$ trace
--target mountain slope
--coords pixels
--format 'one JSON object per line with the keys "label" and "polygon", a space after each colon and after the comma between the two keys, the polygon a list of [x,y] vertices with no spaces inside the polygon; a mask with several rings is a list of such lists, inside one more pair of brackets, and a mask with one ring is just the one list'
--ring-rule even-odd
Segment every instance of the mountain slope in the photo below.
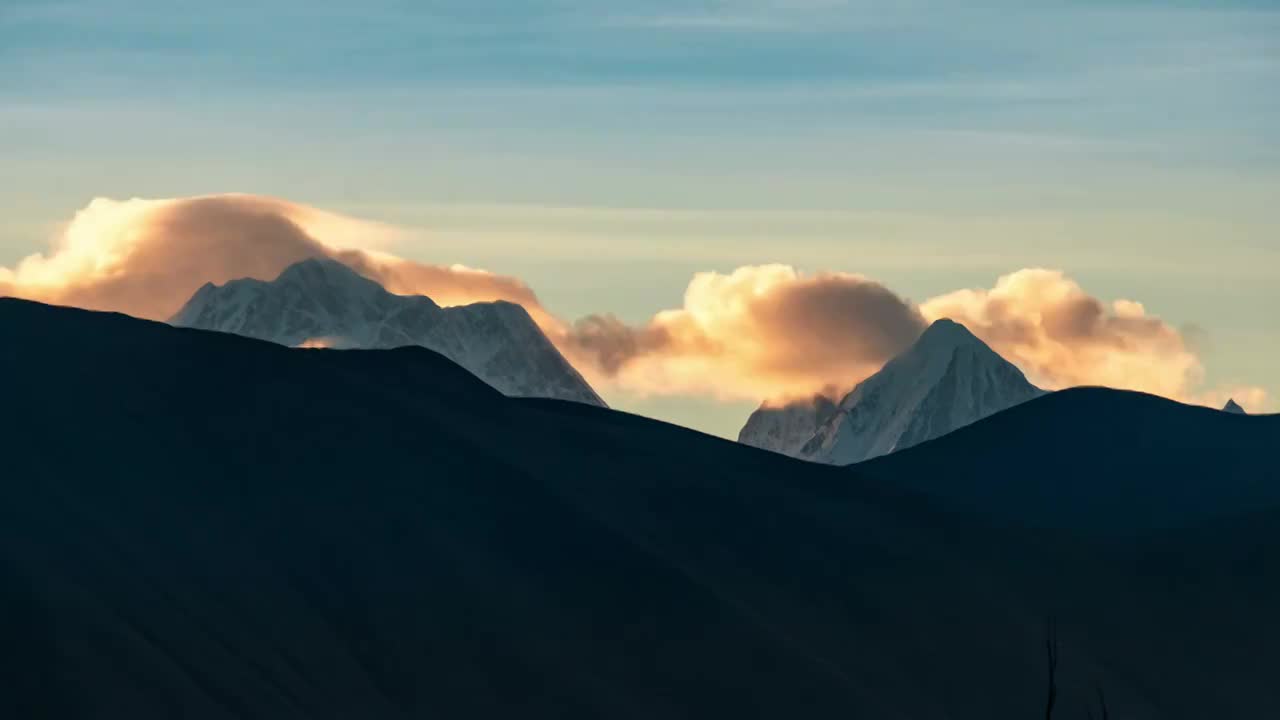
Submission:
{"label": "mountain slope", "polygon": [[442,308],[425,296],[397,296],[333,259],[310,259],[286,268],[274,282],[249,279],[236,280],[221,286],[206,283],[169,322],[177,326],[233,333],[294,347],[303,344],[342,348],[386,349],[417,344],[442,353],[503,393],[514,396],[558,398],[597,405],[605,404],[575,369],[558,352],[521,306],[503,301]]}
{"label": "mountain slope", "polygon": [[829,398],[819,394],[809,398],[776,405],[765,404],[753,412],[739,434],[738,442],[755,447],[790,456],[798,456],[803,447],[824,424],[839,412],[839,406]]}
{"label": "mountain slope", "polygon": [[[806,403],[778,408],[761,408],[752,415],[740,436],[741,442],[809,460],[838,465],[850,464],[900,450],[939,436],[1042,394],[1015,368],[959,324],[945,319],[934,322],[908,350],[888,362],[880,371],[863,381],[840,402],[838,409],[815,412],[817,405]],[[793,420],[783,426],[785,442],[768,443],[763,428],[773,429],[783,417]],[[805,421],[816,420],[812,428]]]}
{"label": "mountain slope", "polygon": [[1280,471],[1272,456],[1280,438],[1280,416],[1235,415],[1143,394],[1098,388],[1072,388],[1018,406],[924,445],[856,466],[858,473],[918,491],[957,507],[1021,525],[1106,532],[1131,532],[1190,525],[1208,516],[1226,516],[1280,504]]}
{"label": "mountain slope", "polygon": [[1233,399],[1229,399],[1222,409],[1225,412],[1233,414],[1247,414],[1245,410],[1237,403]]}
{"label": "mountain slope", "polygon": [[[1115,718],[1275,717],[1280,714],[1280,690],[1270,676],[1280,661],[1280,629],[1272,619],[1280,582],[1275,564],[1257,561],[1280,549],[1272,516],[1231,517],[1221,528],[1181,530],[1124,542],[1000,528],[902,487],[914,480],[799,462],[646,419],[577,403],[507,399],[436,353],[415,346],[388,351],[296,350],[241,337],[0,299],[0,377],[6,381],[0,432],[6,466],[0,482],[0,713],[14,717],[360,718],[598,717],[1024,718],[1043,711],[1043,619],[1057,617],[1063,644],[1060,701],[1063,716],[1079,715],[1098,685],[1106,690]],[[1124,437],[1095,457],[1093,487],[1109,488],[1112,468],[1141,464],[1155,450],[1198,455],[1235,448],[1241,457],[1212,477],[1177,476],[1209,493],[1239,469],[1256,473],[1270,450],[1205,442],[1204,416],[1172,405],[1178,420],[1155,425],[1159,446]],[[1243,442],[1269,419],[1212,415],[1237,422]],[[883,460],[926,454],[943,439]]]}

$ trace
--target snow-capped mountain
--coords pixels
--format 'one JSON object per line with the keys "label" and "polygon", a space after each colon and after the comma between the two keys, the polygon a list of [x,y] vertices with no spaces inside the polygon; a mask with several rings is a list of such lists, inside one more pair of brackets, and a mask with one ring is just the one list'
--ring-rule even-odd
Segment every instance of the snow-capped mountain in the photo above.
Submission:
{"label": "snow-capped mountain", "polygon": [[[995,413],[1041,395],[1043,391],[1030,384],[1021,372],[955,321],[943,319],[933,323],[907,351],[887,363],[880,371],[860,383],[794,452],[785,448],[797,446],[793,435],[775,449],[804,459],[833,464],[850,464],[886,454],[936,438]],[[747,427],[765,425],[781,411],[762,408],[748,422]],[[742,441],[763,447],[755,433]]]}
{"label": "snow-capped mountain", "polygon": [[241,278],[220,286],[204,284],[169,322],[173,325],[240,334],[293,347],[305,345],[338,348],[382,349],[417,344],[441,353],[503,393],[512,396],[560,398],[604,407],[605,403],[550,342],[521,305],[499,301],[443,308],[426,296],[397,296],[341,263],[328,259],[308,259],[287,268],[272,282]]}
{"label": "snow-capped mountain", "polygon": [[1225,412],[1233,414],[1239,414],[1243,415],[1247,414],[1243,407],[1236,403],[1232,397],[1222,409]]}
{"label": "snow-capped mountain", "polygon": [[958,323],[944,318],[932,324],[912,347],[856,387],[840,404],[840,412],[828,420],[801,449],[801,457],[833,464],[849,464],[894,452],[938,437],[993,414],[1041,395],[1043,391],[1028,383],[1023,373]]}
{"label": "snow-capped mountain", "polygon": [[818,394],[809,398],[776,405],[763,405],[751,415],[739,434],[738,442],[787,455],[798,456],[804,446],[827,421],[839,411],[839,406],[830,398]]}

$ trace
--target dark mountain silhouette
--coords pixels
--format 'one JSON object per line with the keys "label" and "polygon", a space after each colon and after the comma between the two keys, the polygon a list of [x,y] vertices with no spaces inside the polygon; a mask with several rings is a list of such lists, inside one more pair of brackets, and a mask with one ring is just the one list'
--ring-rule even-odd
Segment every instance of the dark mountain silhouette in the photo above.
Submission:
{"label": "dark mountain silhouette", "polygon": [[[913,490],[947,478],[878,478],[902,459],[934,472],[929,455],[961,452],[951,438],[983,439],[1015,418],[1052,428],[1058,400],[1040,399],[861,471],[804,463],[647,419],[577,403],[506,398],[426,348],[373,351],[297,350],[233,335],[177,328],[122,317],[0,299],[0,376],[4,381],[0,509],[0,715],[7,717],[359,718],[701,718],[1027,718],[1044,712],[1044,618],[1055,617],[1060,644],[1058,715],[1081,717],[1101,685],[1114,718],[1280,717],[1280,629],[1273,613],[1280,595],[1275,505],[1231,516],[1232,503],[1209,503],[1191,526],[1122,539],[1005,527]],[[1080,490],[1106,481],[1108,468],[1138,466],[1175,448],[1196,458],[1223,418],[1240,437],[1272,432],[1272,419],[1201,413],[1138,398],[1166,436],[1073,451],[1095,461]],[[1163,482],[1199,486],[1208,497],[1233,460],[1221,457],[1209,476],[1193,464]],[[998,472],[1026,476],[1015,458]],[[1104,429],[1120,420],[1092,417]]]}
{"label": "dark mountain silhouette", "polygon": [[1274,449],[1280,442],[1280,416],[1250,416],[1230,414],[1205,407],[1184,405],[1151,395],[1098,388],[1074,388],[1053,393],[1010,409],[924,445],[856,466],[860,474],[921,492],[959,508],[990,515],[1003,522],[1097,533],[1128,533],[1182,526],[1280,504],[1280,468],[1274,460]]}
{"label": "dark mountain silhouette", "polygon": [[1233,399],[1229,399],[1222,409],[1225,412],[1235,414],[1247,414],[1247,412],[1237,403]]}

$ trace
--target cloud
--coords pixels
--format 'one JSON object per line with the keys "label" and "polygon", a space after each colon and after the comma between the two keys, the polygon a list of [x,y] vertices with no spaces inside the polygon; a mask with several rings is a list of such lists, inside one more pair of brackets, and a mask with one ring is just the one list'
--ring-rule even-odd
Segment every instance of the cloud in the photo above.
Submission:
{"label": "cloud", "polygon": [[999,278],[993,288],[960,290],[929,300],[922,305],[922,312],[932,319],[946,316],[960,322],[1027,373],[1032,381],[1051,389],[1082,385],[1099,385],[1143,391],[1178,399],[1190,399],[1204,376],[1203,365],[1181,332],[1159,318],[1149,315],[1140,303],[1122,299],[1108,303],[1090,295],[1060,271],[1042,269],[1025,269]]}
{"label": "cloud", "polygon": [[803,274],[784,264],[742,267],[727,275],[711,272],[695,274],[686,291],[683,307],[658,313],[647,324],[631,327],[608,315],[593,315],[576,322],[557,339],[567,356],[630,391],[645,394],[708,394],[723,398],[758,400],[777,396],[810,395],[835,382],[844,383],[865,377],[916,339],[926,324],[915,306],[876,282],[857,275],[841,273]]}
{"label": "cloud", "polygon": [[1061,271],[1046,269],[1025,269],[1000,277],[992,289],[964,289],[925,301],[920,308],[930,320],[945,317],[961,322],[990,346],[1023,370],[1033,382],[1048,389],[1093,385],[1142,391],[1190,403],[1221,407],[1231,395],[1255,411],[1267,406],[1267,392],[1261,388],[1238,385],[1204,389],[1205,369],[1192,341],[1195,331],[1183,331],[1150,314],[1141,303],[1123,298],[1107,302],[1092,296]]}
{"label": "cloud", "polygon": [[729,273],[703,272],[691,278],[682,306],[657,313],[647,322],[633,326],[605,313],[567,323],[549,313],[521,280],[459,265],[428,265],[398,258],[389,251],[407,236],[400,229],[271,198],[228,195],[174,200],[94,200],[68,223],[47,253],[29,256],[12,269],[0,268],[0,293],[60,304],[115,311],[153,319],[167,319],[205,282],[223,283],[242,276],[270,280],[291,263],[319,256],[336,258],[399,294],[426,294],[444,306],[501,299],[522,304],[548,336],[593,384],[639,395],[694,395],[758,401],[840,394],[880,368],[884,362],[911,344],[931,320],[947,316],[961,322],[1046,389],[1093,384],[1145,391],[1188,402],[1221,406],[1230,396],[1253,412],[1269,406],[1265,391],[1247,385],[1203,388],[1205,370],[1189,334],[1148,313],[1138,301],[1096,299],[1061,271],[1027,268],[999,278],[992,288],[958,290],[916,304],[871,279],[851,273],[805,273],[785,265],[744,266]]}
{"label": "cloud", "polygon": [[457,264],[446,266],[430,265],[408,261],[386,253],[357,250],[337,250],[331,255],[364,275],[378,282],[392,293],[428,295],[439,304],[448,306],[495,300],[504,300],[522,305],[544,330],[555,330],[562,326],[560,322],[544,309],[533,291],[519,279]]}
{"label": "cloud", "polygon": [[1204,389],[1205,367],[1183,332],[1147,312],[1140,303],[1124,299],[1107,302],[1092,296],[1059,270],[1024,269],[1000,278],[991,289],[964,289],[932,298],[917,306],[874,281],[858,275],[834,273],[807,275],[785,265],[741,267],[729,274],[700,273],[690,282],[682,308],[660,312],[645,324],[631,327],[608,315],[591,316],[575,323],[556,341],[570,358],[616,385],[635,393],[673,395],[697,394],[778,402],[818,394],[833,398],[833,388],[848,390],[910,344],[928,323],[945,316],[962,323],[1004,357],[1020,367],[1034,383],[1049,389],[1095,385],[1143,391],[1187,402],[1220,406],[1231,396],[1253,411],[1267,405],[1267,394],[1260,388],[1244,386]]}
{"label": "cloud", "polygon": [[536,316],[548,317],[529,288],[517,279],[459,266],[431,266],[398,258],[385,252],[405,235],[391,226],[342,216],[273,198],[238,195],[225,195],[173,200],[95,200],[75,215],[54,241],[49,253],[29,256],[12,269],[0,268],[0,294],[95,309],[120,311],[143,318],[167,319],[205,282],[223,283],[241,277],[272,279],[290,264],[313,257],[335,257],[386,285],[392,292],[428,294],[442,306],[500,299],[522,303]]}
{"label": "cloud", "polygon": [[1216,408],[1221,408],[1225,406],[1228,400],[1233,400],[1248,412],[1255,413],[1268,412],[1272,407],[1270,395],[1265,389],[1253,386],[1228,384],[1198,393],[1189,402]]}

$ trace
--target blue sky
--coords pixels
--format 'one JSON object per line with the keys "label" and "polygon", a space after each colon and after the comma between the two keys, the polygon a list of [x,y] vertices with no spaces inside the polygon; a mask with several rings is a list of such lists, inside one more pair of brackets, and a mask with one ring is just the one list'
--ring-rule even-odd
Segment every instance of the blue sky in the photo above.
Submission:
{"label": "blue sky", "polygon": [[[229,191],[264,193],[424,229],[424,240],[403,253],[429,262],[462,262],[522,276],[555,311],[569,317],[606,310],[636,320],[677,303],[692,272],[765,262],[865,273],[916,299],[964,286],[988,287],[999,274],[1035,264],[1062,268],[1100,297],[1135,297],[1172,323],[1201,328],[1212,377],[1259,384],[1280,395],[1274,358],[1280,351],[1280,282],[1280,9],[1275,2],[902,2],[783,0],[752,2],[157,2],[150,0],[3,0],[0,11],[0,266],[43,247],[54,227],[95,196],[172,196]],[[666,400],[636,407],[725,432],[743,408]]]}

